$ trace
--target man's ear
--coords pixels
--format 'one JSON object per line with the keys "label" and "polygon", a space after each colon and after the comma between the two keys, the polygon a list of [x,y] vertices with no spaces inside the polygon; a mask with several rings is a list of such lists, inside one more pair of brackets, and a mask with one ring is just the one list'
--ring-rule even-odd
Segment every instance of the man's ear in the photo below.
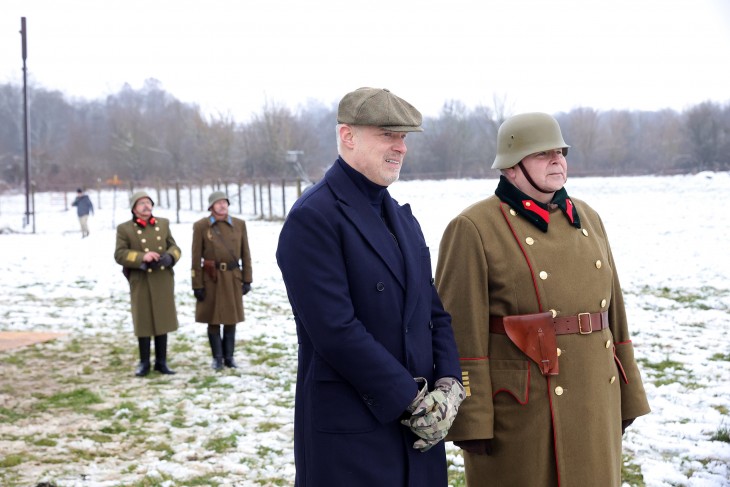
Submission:
{"label": "man's ear", "polygon": [[514,167],[503,169],[502,168],[501,172],[508,180],[513,181],[515,180],[516,176],[516,171]]}
{"label": "man's ear", "polygon": [[346,124],[342,124],[339,129],[339,135],[341,144],[349,149],[353,149],[354,145],[354,130],[351,126]]}

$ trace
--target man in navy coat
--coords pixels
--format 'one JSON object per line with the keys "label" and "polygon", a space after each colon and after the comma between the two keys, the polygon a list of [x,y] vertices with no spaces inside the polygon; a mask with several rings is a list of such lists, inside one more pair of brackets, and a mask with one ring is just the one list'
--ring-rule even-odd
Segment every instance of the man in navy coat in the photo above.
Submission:
{"label": "man in navy coat", "polygon": [[283,227],[277,251],[277,261],[282,272],[297,327],[299,346],[295,417],[296,487],[406,487],[448,486],[443,431],[434,437],[420,434],[414,418],[432,406],[436,419],[429,413],[420,420],[436,429],[447,430],[453,420],[441,421],[444,410],[454,415],[465,393],[449,314],[444,310],[433,283],[430,254],[419,225],[408,205],[400,206],[389,194],[386,187],[397,180],[406,150],[406,133],[421,131],[421,114],[410,104],[385,89],[362,88],[348,94],[339,102],[337,132],[339,157],[322,180],[296,201]]}

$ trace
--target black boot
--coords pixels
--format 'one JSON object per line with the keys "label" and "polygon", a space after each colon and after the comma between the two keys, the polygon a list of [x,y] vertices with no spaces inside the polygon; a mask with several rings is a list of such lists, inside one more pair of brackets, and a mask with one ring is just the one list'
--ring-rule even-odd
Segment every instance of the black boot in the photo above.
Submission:
{"label": "black boot", "polygon": [[235,362],[233,357],[235,346],[235,332],[236,328],[235,325],[224,325],[223,330],[223,339],[222,343],[223,347],[223,358],[225,366],[231,368],[237,368],[237,364]]}
{"label": "black boot", "polygon": [[162,374],[169,375],[175,374],[175,372],[168,368],[166,363],[167,347],[167,334],[162,334],[164,335],[155,336],[154,340],[155,344],[155,362],[154,369]]}
{"label": "black boot", "polygon": [[150,347],[151,341],[150,337],[138,337],[139,352],[140,356],[140,361],[136,369],[135,374],[136,376],[141,377],[146,376],[150,371]]}
{"label": "black boot", "polygon": [[213,360],[211,365],[214,370],[221,370],[223,367],[223,357],[222,342],[220,333],[218,332],[213,333],[209,331],[208,334],[211,349]]}

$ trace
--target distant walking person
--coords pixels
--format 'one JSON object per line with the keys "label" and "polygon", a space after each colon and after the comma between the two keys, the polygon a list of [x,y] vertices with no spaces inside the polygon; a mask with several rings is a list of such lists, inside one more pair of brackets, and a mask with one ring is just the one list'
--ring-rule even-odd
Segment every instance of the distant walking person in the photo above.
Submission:
{"label": "distant walking person", "polygon": [[140,359],[135,375],[146,376],[150,371],[150,353],[151,337],[154,337],[155,349],[155,370],[163,374],[175,374],[166,364],[167,346],[167,333],[177,330],[178,323],[174,297],[174,273],[172,268],[182,255],[170,231],[169,220],[152,216],[153,201],[145,191],[134,193],[130,199],[133,216],[131,220],[121,223],[117,228],[115,258],[116,262],[123,266],[123,271],[129,282],[131,297],[131,308],[135,334],[138,338]]}
{"label": "distant walking person", "polygon": [[77,212],[81,228],[82,238],[89,236],[88,221],[89,213],[93,214],[94,210],[93,205],[88,195],[84,194],[83,188],[78,188],[76,197],[71,206],[77,207]]}
{"label": "distant walking person", "polygon": [[[244,321],[243,297],[251,290],[252,274],[251,258],[245,221],[230,216],[228,211],[230,203],[225,193],[216,190],[209,197],[209,207],[210,215],[196,222],[193,226],[192,255],[192,282],[193,292],[197,300],[195,318],[197,322],[208,324],[208,336],[213,359],[212,364],[213,369],[220,370],[225,366],[231,368],[237,368],[234,357],[236,323]],[[222,338],[220,325],[224,325]]]}

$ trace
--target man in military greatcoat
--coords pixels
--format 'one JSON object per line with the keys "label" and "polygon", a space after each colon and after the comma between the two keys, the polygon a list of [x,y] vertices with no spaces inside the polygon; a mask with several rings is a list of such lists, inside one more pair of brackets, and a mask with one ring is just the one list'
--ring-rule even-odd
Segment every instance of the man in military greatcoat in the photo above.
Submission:
{"label": "man in military greatcoat", "polygon": [[469,393],[447,437],[464,450],[467,486],[544,487],[621,486],[622,432],[636,418],[650,411],[634,354],[619,279],[604,225],[596,212],[583,201],[570,197],[566,190],[568,145],[564,142],[558,122],[549,114],[529,113],[508,118],[498,130],[497,155],[492,167],[502,171],[495,194],[466,208],[448,224],[440,244],[436,283],[446,309],[451,315],[463,371],[468,375]]}
{"label": "man in military greatcoat", "polygon": [[[251,258],[245,221],[229,215],[229,199],[225,193],[216,190],[209,197],[209,207],[210,215],[197,221],[193,226],[192,253],[192,288],[197,301],[196,305],[195,318],[197,322],[208,324],[208,336],[213,359],[212,364],[213,369],[220,370],[225,366],[231,368],[237,368],[234,358],[236,324],[244,320],[243,296],[251,290],[252,276]],[[221,324],[224,332],[221,337]]]}
{"label": "man in military greatcoat", "polygon": [[178,323],[174,297],[174,275],[173,266],[180,259],[181,253],[171,233],[169,220],[155,217],[151,214],[155,203],[145,191],[133,193],[130,199],[132,219],[117,226],[115,257],[116,262],[121,265],[129,283],[131,296],[131,308],[135,334],[138,338],[140,361],[134,375],[145,376],[150,372],[150,357],[151,337],[154,337],[155,351],[155,359],[154,370],[164,374],[175,374],[167,365],[167,334],[178,329]]}

